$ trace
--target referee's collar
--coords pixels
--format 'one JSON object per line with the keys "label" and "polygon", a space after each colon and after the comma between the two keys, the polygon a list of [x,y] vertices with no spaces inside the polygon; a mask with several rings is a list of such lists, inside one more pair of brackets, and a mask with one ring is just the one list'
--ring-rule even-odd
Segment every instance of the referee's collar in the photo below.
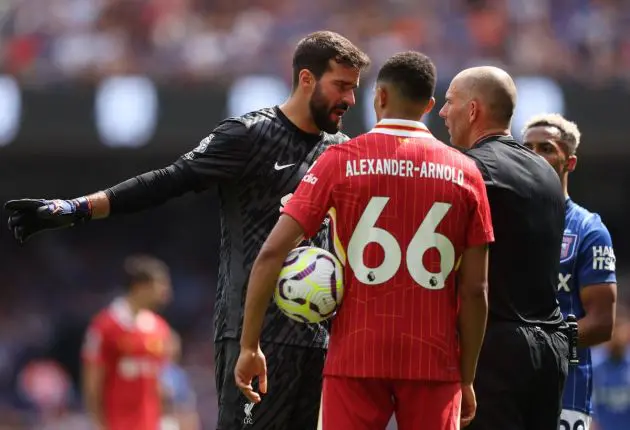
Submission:
{"label": "referee's collar", "polygon": [[432,137],[432,134],[424,123],[410,120],[386,118],[378,122],[368,133],[378,133],[404,137]]}
{"label": "referee's collar", "polygon": [[511,134],[503,134],[491,133],[493,134],[488,134],[481,137],[477,139],[471,147],[471,149],[481,145],[487,142],[496,140],[500,141],[504,140],[513,141],[515,140]]}

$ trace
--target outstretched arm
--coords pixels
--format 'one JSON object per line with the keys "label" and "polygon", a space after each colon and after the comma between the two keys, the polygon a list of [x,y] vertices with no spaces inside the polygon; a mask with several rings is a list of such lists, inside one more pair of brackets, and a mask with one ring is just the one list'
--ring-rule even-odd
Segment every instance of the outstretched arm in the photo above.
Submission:
{"label": "outstretched arm", "polygon": [[23,199],[8,201],[4,208],[11,212],[8,224],[16,239],[21,243],[40,231],[68,227],[93,219],[101,219],[111,215],[131,213],[154,207],[192,190],[200,191],[219,181],[235,179],[241,175],[251,155],[251,146],[247,127],[237,120],[231,119],[222,123],[192,151],[186,154],[170,166],[137,176],[105,190],[70,200]]}
{"label": "outstretched arm", "polygon": [[8,224],[9,228],[20,243],[24,242],[33,235],[41,231],[75,226],[91,219],[101,219],[117,213],[131,213],[159,205],[170,199],[196,189],[203,189],[192,170],[178,161],[174,164],[168,167],[143,174],[100,192],[70,200],[23,199],[6,202],[5,209],[12,212],[9,217]]}
{"label": "outstretched arm", "polygon": [[163,169],[155,170],[135,177],[100,192],[87,196],[92,206],[92,219],[104,218],[111,215],[131,213],[158,206],[173,198],[178,197],[190,191],[204,189],[195,174],[189,167],[178,160],[173,164]]}
{"label": "outstretched arm", "polygon": [[93,194],[88,195],[87,198],[92,208],[91,219],[100,219],[108,217],[110,214],[110,203],[109,198],[105,192],[100,191]]}

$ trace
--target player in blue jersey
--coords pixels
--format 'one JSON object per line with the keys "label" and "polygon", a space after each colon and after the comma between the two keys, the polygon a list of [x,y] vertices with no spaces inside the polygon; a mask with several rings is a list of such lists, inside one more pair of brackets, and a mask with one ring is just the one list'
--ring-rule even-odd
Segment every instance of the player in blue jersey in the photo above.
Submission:
{"label": "player in blue jersey", "polygon": [[630,425],[630,316],[627,310],[618,306],[614,332],[611,341],[593,351],[593,372],[594,376],[593,397],[596,424],[598,430],[611,430],[628,429]]}
{"label": "player in blue jersey", "polygon": [[592,408],[591,398],[592,390],[592,369],[590,347],[608,341],[611,337],[615,314],[615,304],[617,291],[615,269],[615,257],[610,235],[598,214],[588,211],[571,200],[568,193],[568,174],[574,170],[577,162],[576,151],[580,141],[580,133],[576,124],[557,114],[546,114],[531,118],[523,130],[524,145],[543,157],[554,167],[560,177],[566,197],[565,227],[560,258],[560,272],[558,276],[558,299],[564,316],[574,314],[578,320],[578,345],[579,365],[570,367],[568,377],[565,385],[560,430],[588,430],[591,422]]}

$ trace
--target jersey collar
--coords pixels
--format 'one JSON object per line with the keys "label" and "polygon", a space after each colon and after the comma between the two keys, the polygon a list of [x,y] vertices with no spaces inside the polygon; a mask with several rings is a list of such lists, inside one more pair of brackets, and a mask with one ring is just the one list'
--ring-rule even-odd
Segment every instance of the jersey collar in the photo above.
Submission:
{"label": "jersey collar", "polygon": [[129,302],[123,297],[119,297],[112,302],[110,306],[110,310],[112,318],[122,327],[128,330],[133,329],[135,324],[135,318],[131,309]]}
{"label": "jersey collar", "polygon": [[511,134],[498,134],[494,133],[492,134],[485,135],[477,139],[474,143],[471,148],[473,148],[486,142],[494,140],[498,140],[501,141],[502,139],[511,141],[515,140]]}
{"label": "jersey collar", "polygon": [[432,137],[432,134],[424,123],[417,121],[398,119],[394,119],[386,118],[388,119],[383,119],[376,124],[368,133],[378,133],[404,137]]}

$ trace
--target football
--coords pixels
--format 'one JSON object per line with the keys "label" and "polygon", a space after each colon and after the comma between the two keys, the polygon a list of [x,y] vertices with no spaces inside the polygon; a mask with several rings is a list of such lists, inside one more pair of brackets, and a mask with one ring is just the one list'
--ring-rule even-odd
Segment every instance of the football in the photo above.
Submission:
{"label": "football", "polygon": [[304,323],[317,323],[332,317],[342,301],[343,295],[343,273],[341,264],[333,254],[321,248],[308,246],[294,249],[288,255],[284,263],[278,279],[274,296],[275,302],[285,315],[294,320]]}

